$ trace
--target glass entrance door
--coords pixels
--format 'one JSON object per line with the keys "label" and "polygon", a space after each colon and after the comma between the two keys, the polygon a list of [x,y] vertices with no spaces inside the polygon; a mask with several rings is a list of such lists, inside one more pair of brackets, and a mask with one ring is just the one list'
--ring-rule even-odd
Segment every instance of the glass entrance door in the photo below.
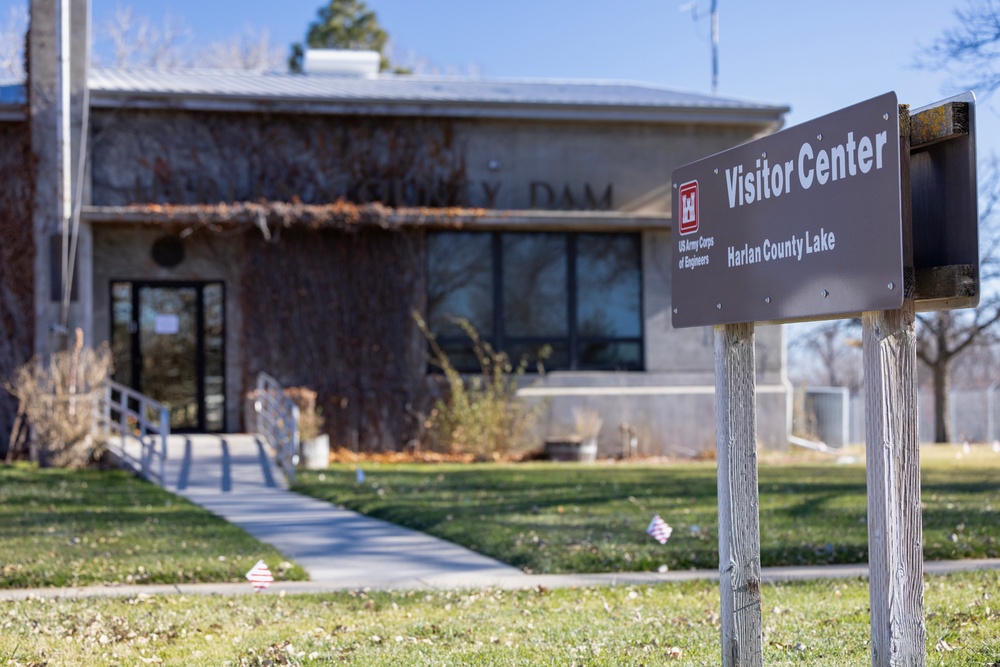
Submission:
{"label": "glass entrance door", "polygon": [[225,398],[224,393],[224,296],[222,283],[113,282],[112,287],[112,342],[115,360],[115,379],[163,403],[170,411],[171,430],[179,431],[224,431]]}

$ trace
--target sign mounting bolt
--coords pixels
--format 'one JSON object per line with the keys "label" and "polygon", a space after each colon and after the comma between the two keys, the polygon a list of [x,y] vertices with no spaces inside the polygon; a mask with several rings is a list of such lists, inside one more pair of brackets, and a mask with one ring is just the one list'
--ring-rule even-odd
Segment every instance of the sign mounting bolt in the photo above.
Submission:
{"label": "sign mounting bolt", "polygon": [[718,175],[717,174],[719,173],[719,169],[717,168],[714,169],[714,174]]}
{"label": "sign mounting bolt", "polygon": [[893,282],[889,282],[887,286],[889,290],[893,290],[895,286]]}
{"label": "sign mounting bolt", "polygon": [[886,121],[889,119],[889,115],[888,113],[884,113],[883,116],[883,120],[887,120]]}
{"label": "sign mounting bolt", "polygon": [[771,302],[771,298],[769,297],[765,297],[764,301],[767,305],[768,304]]}
{"label": "sign mounting bolt", "polygon": [[822,297],[826,298],[829,294],[828,290],[823,289],[821,292]]}
{"label": "sign mounting bolt", "polygon": [[818,141],[822,141],[823,140],[823,136],[821,132],[820,134],[817,134],[817,139]]}
{"label": "sign mounting bolt", "polygon": [[673,313],[676,314],[678,313],[678,308],[673,308]]}
{"label": "sign mounting bolt", "polygon": [[722,306],[722,304],[721,303],[717,303],[716,307],[721,310]]}

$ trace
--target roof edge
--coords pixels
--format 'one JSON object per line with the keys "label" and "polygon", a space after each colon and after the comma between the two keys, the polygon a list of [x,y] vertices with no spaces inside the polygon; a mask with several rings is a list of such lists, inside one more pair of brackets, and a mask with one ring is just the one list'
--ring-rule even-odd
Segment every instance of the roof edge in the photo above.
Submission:
{"label": "roof edge", "polygon": [[23,105],[4,105],[0,104],[0,122],[26,122],[28,118],[27,111]]}
{"label": "roof edge", "polygon": [[331,101],[313,98],[281,99],[253,96],[211,95],[192,95],[115,93],[94,90],[91,94],[92,108],[206,111],[256,113],[260,112],[325,115],[364,115],[418,117],[619,122],[639,122],[681,124],[698,123],[707,124],[752,125],[776,129],[781,127],[790,108],[786,106],[746,108],[621,105],[537,104],[501,102],[421,102],[385,100],[379,101]]}

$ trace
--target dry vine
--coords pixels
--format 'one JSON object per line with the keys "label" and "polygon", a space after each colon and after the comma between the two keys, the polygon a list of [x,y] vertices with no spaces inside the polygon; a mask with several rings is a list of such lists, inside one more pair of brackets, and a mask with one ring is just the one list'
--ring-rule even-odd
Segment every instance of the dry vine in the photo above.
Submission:
{"label": "dry vine", "polygon": [[[34,194],[33,173],[34,160],[30,147],[30,129],[27,123],[0,124],[0,183],[4,183],[4,194],[0,199],[0,279],[0,378],[10,377],[18,367],[25,363],[32,355],[34,324],[34,261],[35,251],[32,221],[32,202]],[[18,402],[11,396],[0,391],[0,452],[14,453],[3,441],[14,426]]]}

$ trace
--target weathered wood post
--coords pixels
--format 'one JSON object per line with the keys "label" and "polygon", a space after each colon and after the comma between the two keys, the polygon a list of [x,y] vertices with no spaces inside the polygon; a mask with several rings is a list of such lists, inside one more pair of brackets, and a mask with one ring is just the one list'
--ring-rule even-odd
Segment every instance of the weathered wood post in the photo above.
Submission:
{"label": "weathered wood post", "polygon": [[873,667],[922,666],[926,663],[923,597],[922,539],[917,391],[917,375],[910,169],[910,126],[908,109],[901,104],[899,116],[901,204],[903,234],[904,302],[898,310],[864,312],[862,318],[865,385],[866,443],[872,659]]}
{"label": "weathered wood post", "polygon": [[756,407],[754,323],[718,325],[714,329],[716,401],[716,419],[721,609],[720,616],[723,667],[760,667],[762,663],[762,636],[758,483],[756,448]]}
{"label": "weathered wood post", "polygon": [[917,426],[915,311],[975,307],[979,299],[974,123],[974,98],[970,93],[910,113],[892,92],[676,169],[673,178],[677,255],[672,266],[673,326],[715,326],[716,396],[723,666],[762,665],[759,513],[757,484],[754,346],[754,323],[778,323],[862,316],[864,332],[872,657],[874,667],[923,667],[926,661],[923,601],[919,450]]}

